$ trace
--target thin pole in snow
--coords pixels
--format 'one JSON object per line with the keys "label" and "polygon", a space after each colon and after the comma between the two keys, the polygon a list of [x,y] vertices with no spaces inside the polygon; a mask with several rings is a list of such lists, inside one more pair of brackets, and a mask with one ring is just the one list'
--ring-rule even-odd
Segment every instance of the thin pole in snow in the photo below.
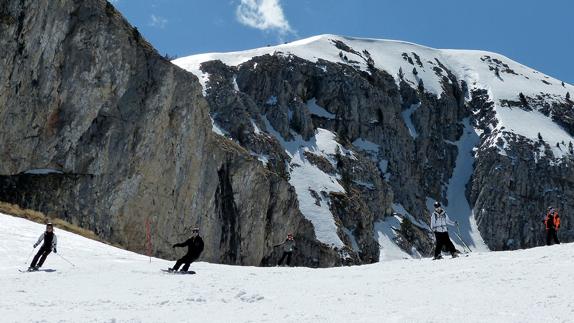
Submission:
{"label": "thin pole in snow", "polygon": [[35,250],[35,246],[32,251],[27,258],[24,264],[25,265],[27,264],[30,258],[34,252]]}
{"label": "thin pole in snow", "polygon": [[76,267],[74,264],[58,253],[56,253],[57,255],[67,262],[74,267]]}
{"label": "thin pole in snow", "polygon": [[460,233],[460,229],[458,223],[456,224],[457,232],[455,232],[458,237],[463,244],[469,251],[469,252],[473,252],[472,251],[463,239]]}
{"label": "thin pole in snow", "polygon": [[149,218],[147,218],[145,223],[146,227],[146,239],[147,249],[147,253],[149,257],[149,261],[151,264],[151,254],[152,250],[151,239],[151,227],[150,223]]}

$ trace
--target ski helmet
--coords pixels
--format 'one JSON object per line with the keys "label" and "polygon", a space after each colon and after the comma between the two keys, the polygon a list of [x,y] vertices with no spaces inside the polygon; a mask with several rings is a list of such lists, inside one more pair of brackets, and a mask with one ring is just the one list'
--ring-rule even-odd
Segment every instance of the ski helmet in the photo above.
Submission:
{"label": "ski helmet", "polygon": [[434,207],[437,208],[441,207],[441,203],[437,201],[434,203]]}
{"label": "ski helmet", "polygon": [[50,222],[49,221],[46,225],[46,227],[53,227],[53,224]]}

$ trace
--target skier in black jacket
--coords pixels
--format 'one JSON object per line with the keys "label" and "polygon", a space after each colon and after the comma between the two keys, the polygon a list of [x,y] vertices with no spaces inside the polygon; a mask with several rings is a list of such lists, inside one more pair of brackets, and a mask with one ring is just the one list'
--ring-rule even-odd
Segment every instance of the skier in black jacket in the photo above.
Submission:
{"label": "skier in black jacket", "polygon": [[43,244],[35,256],[28,270],[31,271],[37,271],[43,264],[49,254],[53,251],[57,253],[56,246],[57,248],[57,238],[53,231],[53,223],[47,223],[46,227],[46,231],[39,237],[37,241],[34,245],[35,249],[43,240]]}
{"label": "skier in black jacket", "polygon": [[184,265],[181,270],[183,272],[188,271],[190,264],[197,259],[198,259],[204,248],[204,243],[202,239],[199,235],[199,228],[194,228],[192,231],[192,237],[186,241],[182,243],[174,244],[172,248],[181,247],[189,247],[186,255],[177,261],[173,268],[167,269],[170,271],[178,271],[179,267],[183,264]]}

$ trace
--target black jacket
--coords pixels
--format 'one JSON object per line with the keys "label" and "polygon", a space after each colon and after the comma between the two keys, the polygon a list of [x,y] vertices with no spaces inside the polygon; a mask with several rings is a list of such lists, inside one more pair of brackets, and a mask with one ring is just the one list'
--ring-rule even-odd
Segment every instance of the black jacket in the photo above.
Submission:
{"label": "black jacket", "polygon": [[52,232],[45,232],[40,235],[40,236],[34,246],[35,249],[43,240],[43,246],[42,246],[44,249],[55,250],[57,246],[57,239],[56,235]]}
{"label": "black jacket", "polygon": [[196,236],[191,238],[184,242],[176,244],[172,247],[188,247],[187,256],[195,257],[199,257],[204,248],[204,243],[201,237],[200,236]]}

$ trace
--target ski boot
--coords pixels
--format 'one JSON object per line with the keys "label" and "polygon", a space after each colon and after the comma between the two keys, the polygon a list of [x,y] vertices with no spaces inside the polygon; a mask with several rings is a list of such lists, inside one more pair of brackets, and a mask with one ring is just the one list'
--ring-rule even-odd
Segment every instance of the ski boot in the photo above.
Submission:
{"label": "ski boot", "polygon": [[443,259],[442,255],[438,255],[438,256],[433,257],[433,260],[438,260]]}

